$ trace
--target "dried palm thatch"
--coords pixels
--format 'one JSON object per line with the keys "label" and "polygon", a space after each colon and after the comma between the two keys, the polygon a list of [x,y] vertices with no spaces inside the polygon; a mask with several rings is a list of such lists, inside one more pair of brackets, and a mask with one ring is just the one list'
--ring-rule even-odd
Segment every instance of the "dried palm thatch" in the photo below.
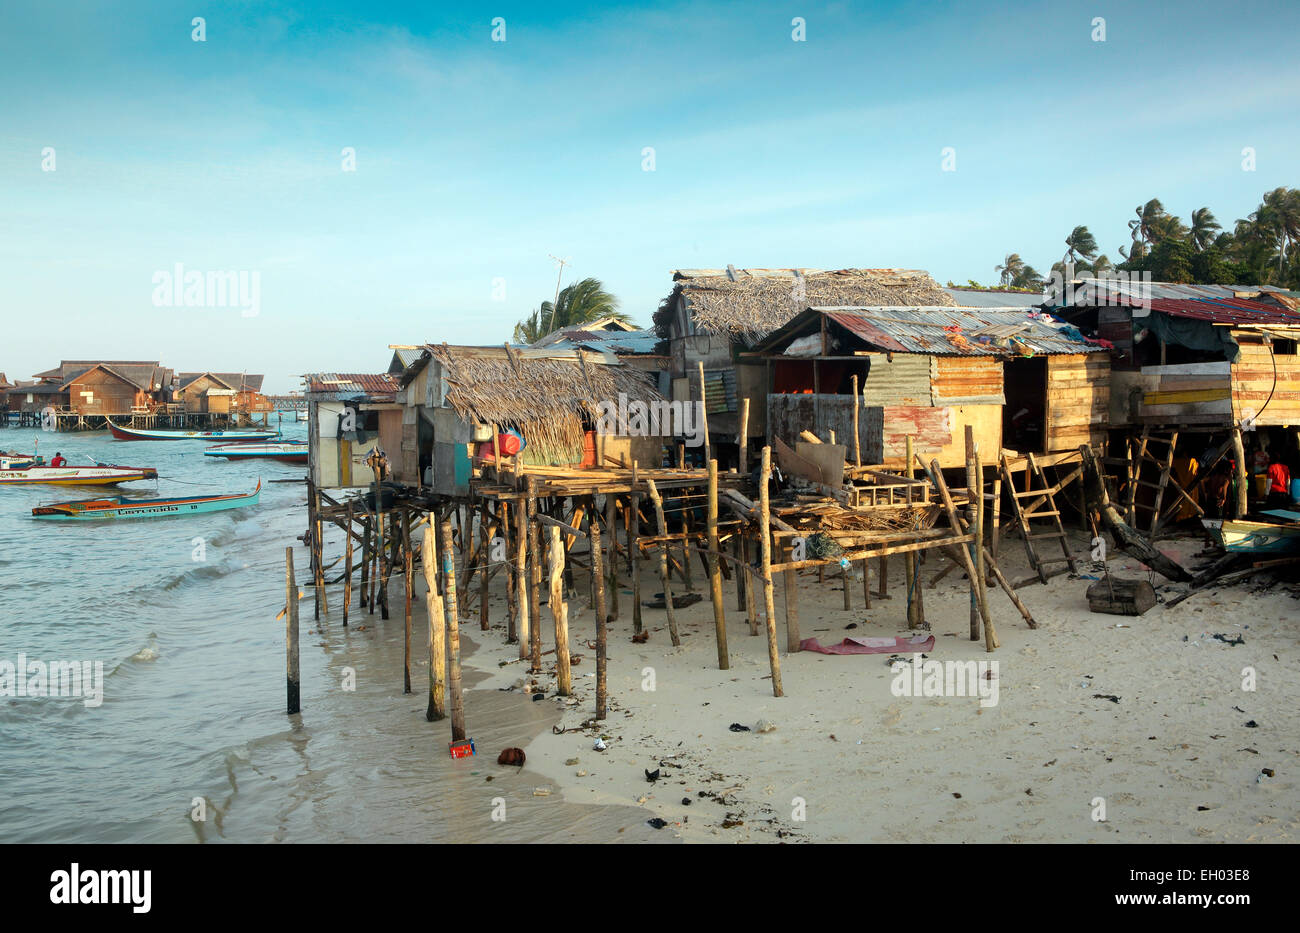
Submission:
{"label": "dried palm thatch", "polygon": [[919,504],[909,507],[847,508],[836,503],[827,502],[823,504],[812,504],[799,508],[797,512],[781,512],[783,520],[796,527],[816,527],[829,532],[886,532],[930,529],[940,515],[940,507],[933,504]]}
{"label": "dried palm thatch", "polygon": [[564,465],[582,460],[584,424],[597,421],[601,402],[617,405],[621,393],[630,401],[663,401],[641,371],[622,365],[611,365],[578,354],[575,358],[538,358],[496,351],[490,355],[443,344],[428,348],[441,367],[448,386],[446,401],[464,420],[518,429],[528,442],[523,458],[526,463]]}
{"label": "dried palm thatch", "polygon": [[956,302],[924,271],[893,269],[847,269],[835,271],[786,269],[719,270],[679,270],[675,272],[673,292],[662,302],[654,317],[657,332],[662,339],[671,337],[670,328],[681,298],[698,332],[729,336],[751,344],[782,326],[807,307],[920,306],[955,306]]}

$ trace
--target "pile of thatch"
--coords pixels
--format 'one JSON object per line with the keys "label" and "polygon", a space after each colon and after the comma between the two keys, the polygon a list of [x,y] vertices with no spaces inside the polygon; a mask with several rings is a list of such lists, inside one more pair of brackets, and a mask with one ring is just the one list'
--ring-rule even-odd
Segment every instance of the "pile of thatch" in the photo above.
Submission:
{"label": "pile of thatch", "polygon": [[444,345],[428,348],[441,367],[448,386],[446,401],[464,419],[502,428],[516,427],[527,441],[525,463],[562,464],[577,462],[582,457],[584,424],[597,421],[601,401],[617,405],[621,392],[631,401],[655,402],[663,399],[640,371],[623,365],[610,365],[588,359],[529,358],[518,354],[484,356]]}
{"label": "pile of thatch", "polygon": [[779,328],[807,307],[920,306],[955,306],[956,302],[924,271],[893,269],[848,269],[835,271],[782,269],[729,270],[725,271],[709,270],[680,270],[674,273],[674,290],[661,304],[653,319],[660,338],[670,338],[670,326],[675,316],[679,297],[684,299],[697,332],[729,336],[751,344]]}

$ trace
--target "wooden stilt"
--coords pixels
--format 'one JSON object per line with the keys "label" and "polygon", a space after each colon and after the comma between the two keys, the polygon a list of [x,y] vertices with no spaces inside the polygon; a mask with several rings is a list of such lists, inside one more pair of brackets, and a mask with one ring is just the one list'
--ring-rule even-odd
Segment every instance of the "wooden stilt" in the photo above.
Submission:
{"label": "wooden stilt", "polygon": [[595,587],[594,602],[596,621],[596,719],[606,719],[607,691],[607,650],[608,624],[601,533],[594,511],[589,526],[589,535],[593,582]]}
{"label": "wooden stilt", "polygon": [[503,553],[505,557],[505,578],[507,602],[507,644],[517,641],[518,621],[518,612],[516,578],[514,571],[514,562],[515,554],[512,544],[511,536],[513,531],[510,519],[510,502],[501,499],[498,503],[500,522],[500,530],[503,541]]}
{"label": "wooden stilt", "polygon": [[479,559],[478,565],[480,577],[479,586],[479,619],[481,631],[488,631],[490,627],[489,610],[489,568],[490,546],[489,540],[490,526],[488,511],[488,501],[484,498],[480,498],[479,513],[480,536]]}
{"label": "wooden stilt", "polygon": [[702,359],[698,364],[698,371],[700,380],[701,396],[701,417],[703,428],[704,452],[705,463],[712,459],[712,455],[708,424],[707,405],[707,392],[705,384],[704,367]]}
{"label": "wooden stilt", "polygon": [[427,587],[426,602],[426,612],[428,620],[429,676],[429,701],[426,713],[426,720],[432,722],[446,717],[446,632],[445,611],[438,585],[435,527],[435,517],[431,512],[428,517],[422,543],[422,568]]}
{"label": "wooden stilt", "polygon": [[353,555],[354,542],[353,535],[353,506],[349,500],[346,511],[345,560],[344,591],[342,613],[342,624],[346,628],[348,624],[352,592]]}
{"label": "wooden stilt", "polygon": [[729,670],[729,658],[720,567],[718,529],[718,462],[712,459],[708,463],[708,504],[706,513],[710,590],[715,626],[715,636],[719,670]]}
{"label": "wooden stilt", "polygon": [[668,534],[662,500],[653,480],[646,479],[647,489],[656,513],[660,543],[660,574],[672,646],[680,646],[680,638],[677,625],[669,571],[669,548],[667,538]]}
{"label": "wooden stilt", "polygon": [[562,589],[565,563],[565,549],[559,528],[552,525],[547,528],[549,539],[550,591],[550,608],[554,624],[557,688],[559,695],[568,696],[572,691],[567,611]]}
{"label": "wooden stilt", "polygon": [[744,476],[748,471],[748,436],[747,431],[750,406],[750,400],[748,395],[741,400],[738,432],[737,436],[738,454],[738,472]]}
{"label": "wooden stilt", "polygon": [[1243,520],[1249,513],[1248,493],[1248,478],[1242,434],[1239,426],[1234,424],[1232,431],[1232,439],[1235,462],[1236,490],[1236,517]]}
{"label": "wooden stilt", "polygon": [[608,597],[609,618],[616,621],[619,617],[620,600],[619,591],[617,541],[617,497],[612,494],[606,494],[605,511],[606,519],[605,528],[608,539],[608,554],[605,563],[608,576]]}
{"label": "wooden stilt", "polygon": [[456,578],[450,520],[444,519],[441,526],[443,553],[444,583],[443,599],[447,624],[447,646],[449,673],[450,711],[453,742],[463,741],[466,737],[460,658],[460,640],[458,624],[458,606],[456,596]]}
{"label": "wooden stilt", "polygon": [[532,477],[527,478],[528,551],[530,608],[532,621],[530,647],[530,671],[538,674],[541,670],[541,626],[540,603],[541,576],[542,572],[539,522],[535,521],[539,508],[536,493],[536,480]]}
{"label": "wooden stilt", "polygon": [[[972,555],[969,549],[963,546],[956,549],[968,577],[972,582],[972,592],[977,602],[977,608],[985,628],[987,651],[993,651],[996,645],[996,636],[988,610],[983,586],[976,583],[977,577]],[[956,533],[962,534],[963,526],[944,479],[937,459],[931,461],[930,475],[943,503],[951,527]]]}
{"label": "wooden stilt", "polygon": [[404,512],[402,520],[404,587],[404,694],[411,694],[411,635],[412,631],[413,559],[410,544],[410,524],[409,513]]}
{"label": "wooden stilt", "polygon": [[742,555],[744,571],[738,575],[744,577],[744,604],[751,636],[758,636],[760,629],[759,612],[757,606],[757,597],[755,593],[753,580],[749,540],[747,536],[742,535]]}
{"label": "wooden stilt", "polygon": [[[787,652],[791,653],[800,650],[801,635],[798,608],[798,572],[793,569],[783,570],[783,595],[787,636]],[[793,562],[793,545],[789,545],[787,549],[787,558]]]}
{"label": "wooden stilt", "polygon": [[[855,373],[852,377],[852,388],[854,400],[853,413],[853,439],[854,461],[856,467],[861,467],[861,458],[859,432],[859,409],[861,400],[858,391],[858,377]],[[909,465],[911,459],[909,456]]]}
{"label": "wooden stilt", "polygon": [[776,698],[783,696],[776,632],[771,564],[771,533],[769,485],[771,473],[771,449],[766,445],[762,451],[761,460],[759,508],[760,512],[760,549],[769,660],[772,682],[773,694]]}
{"label": "wooden stilt", "polygon": [[869,574],[869,559],[863,558],[861,562],[864,603],[864,607],[867,611],[871,609],[871,594]]}
{"label": "wooden stilt", "polygon": [[361,519],[362,533],[362,549],[360,586],[358,608],[364,609],[368,604],[371,530],[371,523],[369,517]]}
{"label": "wooden stilt", "polygon": [[299,619],[298,587],[295,577],[292,547],[286,547],[286,671],[287,693],[287,715],[294,715],[300,713]]}
{"label": "wooden stilt", "polygon": [[634,492],[631,497],[628,537],[628,547],[632,562],[631,567],[633,594],[633,621],[634,633],[639,634],[642,630],[641,566],[642,562],[639,543],[640,527],[640,495]]}
{"label": "wooden stilt", "polygon": [[519,653],[520,660],[530,655],[532,626],[536,624],[535,607],[530,604],[528,576],[528,508],[523,501],[517,503],[515,513],[516,522],[515,541],[515,576],[517,595],[518,623],[517,629]]}

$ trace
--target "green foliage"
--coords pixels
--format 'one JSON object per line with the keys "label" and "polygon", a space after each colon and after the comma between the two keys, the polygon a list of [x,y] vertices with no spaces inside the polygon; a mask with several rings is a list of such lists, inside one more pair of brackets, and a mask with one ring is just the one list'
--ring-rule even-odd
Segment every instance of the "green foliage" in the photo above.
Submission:
{"label": "green foliage", "polygon": [[566,287],[559,293],[558,302],[545,301],[528,317],[516,324],[513,337],[516,343],[531,344],[554,331],[579,325],[603,318],[613,318],[620,321],[630,321],[630,316],[619,310],[619,303],[617,298],[604,290],[603,285],[599,280],[589,277]]}

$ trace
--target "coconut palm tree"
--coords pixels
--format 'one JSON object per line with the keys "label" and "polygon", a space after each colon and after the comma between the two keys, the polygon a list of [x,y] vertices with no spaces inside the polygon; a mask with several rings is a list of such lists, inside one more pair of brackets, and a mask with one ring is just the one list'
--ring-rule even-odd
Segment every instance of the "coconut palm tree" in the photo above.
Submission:
{"label": "coconut palm tree", "polygon": [[1010,283],[1012,287],[1018,288],[1038,290],[1042,288],[1044,284],[1044,280],[1041,274],[1036,271],[1033,267],[1027,264],[1023,264],[1018,274]]}
{"label": "coconut palm tree", "polygon": [[1203,207],[1192,212],[1191,219],[1190,238],[1193,246],[1198,252],[1202,252],[1213,244],[1222,228],[1208,207]]}
{"label": "coconut palm tree", "polygon": [[1154,242],[1158,219],[1165,216],[1165,210],[1159,199],[1153,198],[1144,205],[1135,208],[1136,219],[1127,222],[1134,242],[1142,241],[1149,244]]}
{"label": "coconut palm tree", "polygon": [[622,321],[630,321],[630,316],[619,310],[619,303],[617,298],[604,290],[603,285],[599,280],[589,277],[560,290],[556,304],[546,300],[526,319],[517,323],[514,332],[514,340],[519,343],[531,344],[556,330],[579,325],[603,318],[612,318]]}
{"label": "coconut palm tree", "polygon": [[1006,255],[1003,263],[995,267],[995,271],[1000,275],[1000,284],[1005,287],[1014,284],[1015,280],[1022,272],[1026,265],[1017,252]]}
{"label": "coconut palm tree", "polygon": [[1097,242],[1086,226],[1079,225],[1065,239],[1067,250],[1062,261],[1066,264],[1075,264],[1080,257],[1089,262],[1095,259],[1097,252]]}

